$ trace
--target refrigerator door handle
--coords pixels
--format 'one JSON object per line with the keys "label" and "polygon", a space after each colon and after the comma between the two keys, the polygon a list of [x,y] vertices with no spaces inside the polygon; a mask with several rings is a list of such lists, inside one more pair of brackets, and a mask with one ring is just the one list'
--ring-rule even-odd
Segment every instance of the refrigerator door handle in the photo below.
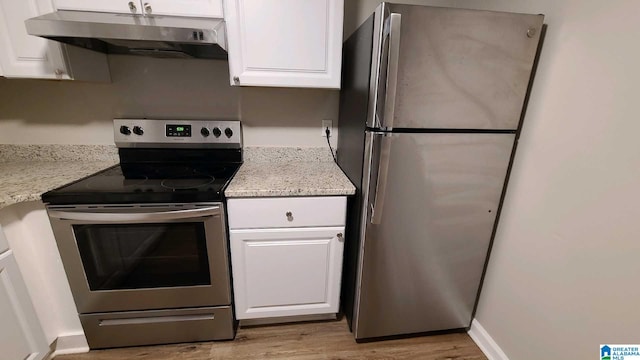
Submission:
{"label": "refrigerator door handle", "polygon": [[380,137],[381,144],[379,161],[377,175],[376,188],[373,202],[371,206],[371,218],[370,222],[373,224],[380,224],[383,213],[383,209],[387,183],[387,178],[390,159],[391,142],[392,140],[390,134],[381,134]]}
{"label": "refrigerator door handle", "polygon": [[394,121],[396,94],[398,74],[398,68],[400,49],[401,23],[401,14],[397,13],[391,13],[389,17],[388,34],[388,51],[386,65],[386,75],[383,116],[382,121],[380,125],[382,129],[388,130],[392,130]]}

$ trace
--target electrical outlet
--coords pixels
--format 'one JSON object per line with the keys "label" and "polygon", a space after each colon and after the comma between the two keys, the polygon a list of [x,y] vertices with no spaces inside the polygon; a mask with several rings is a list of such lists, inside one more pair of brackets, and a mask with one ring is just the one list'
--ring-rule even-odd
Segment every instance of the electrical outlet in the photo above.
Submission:
{"label": "electrical outlet", "polygon": [[322,134],[321,132],[322,137],[326,137],[326,135],[325,131],[328,127],[329,131],[329,137],[331,137],[333,132],[332,125],[332,120],[322,120]]}

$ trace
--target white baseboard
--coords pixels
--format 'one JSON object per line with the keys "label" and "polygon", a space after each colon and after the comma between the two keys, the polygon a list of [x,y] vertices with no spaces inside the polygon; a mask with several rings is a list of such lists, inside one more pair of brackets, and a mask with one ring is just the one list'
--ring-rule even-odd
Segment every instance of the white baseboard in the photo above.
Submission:
{"label": "white baseboard", "polygon": [[80,353],[85,353],[89,351],[89,348],[84,333],[78,333],[74,334],[68,334],[59,336],[55,342],[55,348],[49,358],[52,359],[59,355],[75,354]]}
{"label": "white baseboard", "polygon": [[485,355],[489,360],[509,360],[507,356],[489,334],[476,319],[473,319],[468,334]]}

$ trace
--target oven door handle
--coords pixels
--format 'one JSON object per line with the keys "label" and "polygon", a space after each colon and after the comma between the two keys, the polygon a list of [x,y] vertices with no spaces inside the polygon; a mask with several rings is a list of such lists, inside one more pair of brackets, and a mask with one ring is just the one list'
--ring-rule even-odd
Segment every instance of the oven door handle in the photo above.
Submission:
{"label": "oven door handle", "polygon": [[155,212],[133,213],[112,213],[77,211],[67,211],[49,210],[49,216],[56,219],[80,221],[86,221],[106,223],[141,222],[165,221],[205,217],[206,216],[212,216],[221,214],[221,210],[219,206],[212,206],[204,208],[182,210]]}

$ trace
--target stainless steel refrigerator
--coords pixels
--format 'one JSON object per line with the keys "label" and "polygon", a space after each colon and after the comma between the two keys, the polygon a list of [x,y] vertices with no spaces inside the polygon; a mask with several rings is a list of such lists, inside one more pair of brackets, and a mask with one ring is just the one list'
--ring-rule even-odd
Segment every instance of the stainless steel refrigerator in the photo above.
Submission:
{"label": "stainless steel refrigerator", "polygon": [[382,3],[344,44],[338,144],[338,164],[357,187],[357,193],[349,203],[342,299],[343,309],[357,340],[444,330],[467,329],[471,323],[525,107],[543,29],[543,15],[533,15]]}

